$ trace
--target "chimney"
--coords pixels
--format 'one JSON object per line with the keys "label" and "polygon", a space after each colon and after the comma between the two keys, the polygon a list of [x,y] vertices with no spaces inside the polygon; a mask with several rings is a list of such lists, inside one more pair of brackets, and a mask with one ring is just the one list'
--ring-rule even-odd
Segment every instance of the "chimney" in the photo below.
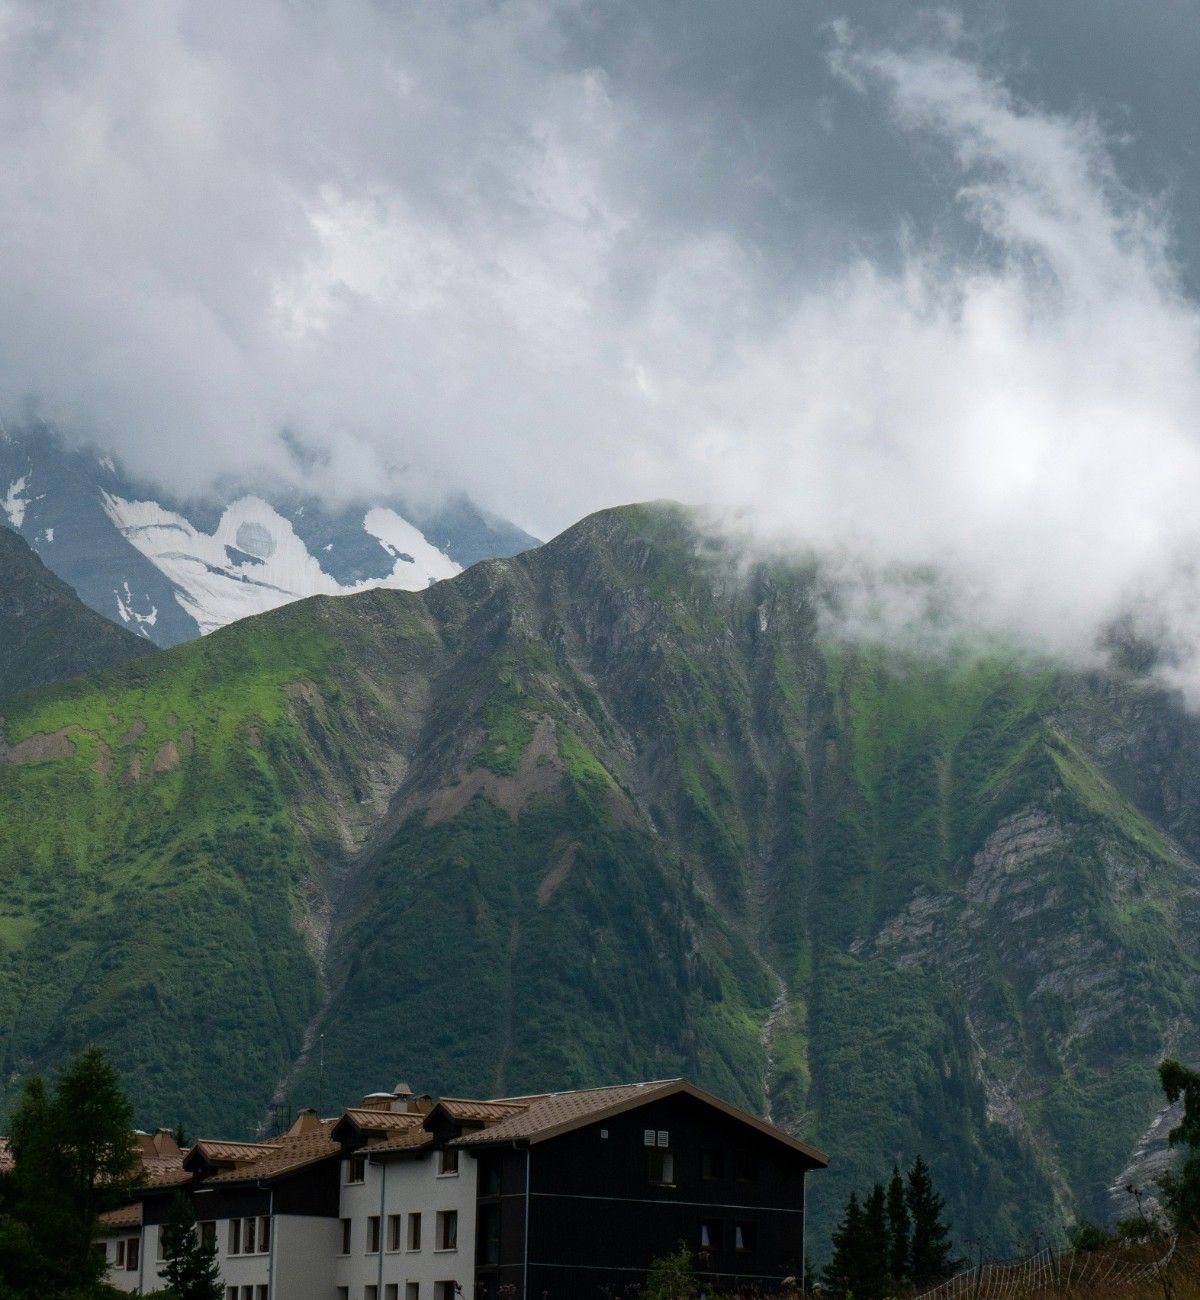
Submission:
{"label": "chimney", "polygon": [[404,1112],[408,1110],[408,1102],[412,1095],[411,1085],[404,1081],[396,1082],[391,1094],[389,1109],[396,1112]]}

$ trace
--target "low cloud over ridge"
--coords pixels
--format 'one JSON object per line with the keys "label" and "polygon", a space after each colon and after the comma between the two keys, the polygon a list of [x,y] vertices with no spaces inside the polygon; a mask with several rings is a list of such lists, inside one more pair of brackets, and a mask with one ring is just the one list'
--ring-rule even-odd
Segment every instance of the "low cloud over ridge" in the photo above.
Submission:
{"label": "low cloud over ridge", "polygon": [[[1178,679],[1200,696],[1199,543],[1190,513],[1200,494],[1200,317],[1173,262],[1165,207],[1122,184],[1106,125],[1022,101],[949,17],[891,44],[865,38],[847,21],[824,28],[827,56],[814,137],[844,114],[868,112],[948,178],[973,245],[911,227],[889,252],[790,263],[746,221],[685,220],[655,183],[663,159],[703,154],[709,122],[659,118],[599,62],[580,61],[565,32],[587,6],[526,2],[379,7],[360,0],[301,7],[268,1],[243,12],[166,0],[47,7],[19,1],[0,8],[0,220],[0,396],[9,419],[29,410],[116,446],[135,469],[180,489],[201,489],[216,476],[301,475],[292,447],[307,448],[336,492],[369,493],[390,473],[412,490],[458,487],[543,535],[606,503],[667,495],[713,504],[770,545],[840,546],[876,561],[949,565],[992,625],[1077,656],[1090,654],[1099,630],[1123,611],[1172,645]],[[770,193],[773,177],[745,157],[729,184]]]}

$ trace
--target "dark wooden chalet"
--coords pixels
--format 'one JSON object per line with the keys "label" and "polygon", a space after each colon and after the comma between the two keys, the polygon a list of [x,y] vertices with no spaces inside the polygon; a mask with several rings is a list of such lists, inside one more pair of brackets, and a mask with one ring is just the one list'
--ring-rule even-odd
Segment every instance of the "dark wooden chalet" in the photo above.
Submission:
{"label": "dark wooden chalet", "polygon": [[[770,1291],[803,1274],[805,1175],[829,1163],[824,1153],[682,1079],[530,1098],[527,1109],[471,1132],[460,1123],[460,1136],[449,1140],[478,1158],[475,1291],[478,1300],[623,1296],[644,1282],[651,1261],[686,1244],[695,1254],[698,1279],[715,1290]],[[455,1121],[435,1107],[425,1123],[434,1130]]]}

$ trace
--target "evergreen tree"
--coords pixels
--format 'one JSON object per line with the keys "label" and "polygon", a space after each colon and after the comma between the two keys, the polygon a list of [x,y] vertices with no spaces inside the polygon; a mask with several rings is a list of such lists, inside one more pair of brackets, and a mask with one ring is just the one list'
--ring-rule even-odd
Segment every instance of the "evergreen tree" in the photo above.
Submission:
{"label": "evergreen tree", "polygon": [[1177,1232],[1185,1232],[1200,1228],[1200,1074],[1173,1060],[1164,1060],[1159,1067],[1159,1076],[1168,1101],[1173,1104],[1183,1097],[1184,1113],[1181,1122],[1169,1133],[1169,1142],[1172,1147],[1182,1144],[1185,1148],[1183,1160],[1177,1169],[1167,1171],[1156,1179],[1163,1193],[1163,1202]]}
{"label": "evergreen tree", "polygon": [[224,1293],[220,1277],[215,1236],[203,1241],[199,1233],[193,1205],[189,1197],[176,1193],[167,1220],[163,1227],[164,1279],[175,1300],[222,1300]]}
{"label": "evergreen tree", "polygon": [[655,1258],[651,1263],[644,1288],[641,1293],[644,1300],[691,1300],[696,1296],[698,1288],[693,1274],[692,1255],[686,1244],[682,1240],[675,1254]]}
{"label": "evergreen tree", "polygon": [[844,1296],[851,1292],[857,1300],[863,1295],[862,1289],[869,1270],[865,1267],[866,1249],[865,1219],[857,1195],[852,1191],[847,1202],[842,1219],[832,1237],[833,1254],[822,1274],[823,1285],[836,1295]]}
{"label": "evergreen tree", "polygon": [[888,1274],[893,1284],[900,1285],[907,1281],[910,1273],[910,1252],[911,1222],[906,1200],[904,1181],[898,1166],[894,1165],[887,1195],[887,1207],[889,1242]]}
{"label": "evergreen tree", "polygon": [[886,1194],[882,1184],[876,1183],[865,1201],[863,1217],[863,1239],[862,1280],[854,1292],[855,1300],[881,1300],[886,1287],[890,1247],[886,1210]]}
{"label": "evergreen tree", "polygon": [[141,1171],[132,1139],[132,1111],[115,1073],[98,1048],[83,1051],[62,1073],[52,1097],[39,1076],[27,1078],[11,1122],[10,1145],[15,1165],[0,1189],[0,1297],[80,1296],[97,1293],[106,1266],[94,1247],[100,1214],[126,1203]]}
{"label": "evergreen tree", "polygon": [[941,1279],[953,1271],[956,1262],[952,1259],[949,1232],[943,1221],[944,1201],[934,1188],[929,1168],[921,1156],[917,1156],[907,1176],[907,1206],[911,1221],[910,1280],[917,1285],[924,1285]]}

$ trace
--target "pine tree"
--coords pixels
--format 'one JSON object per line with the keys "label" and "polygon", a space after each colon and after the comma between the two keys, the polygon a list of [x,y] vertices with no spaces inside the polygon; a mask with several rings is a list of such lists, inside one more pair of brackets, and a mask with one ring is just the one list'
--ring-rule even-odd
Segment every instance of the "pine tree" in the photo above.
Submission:
{"label": "pine tree", "polygon": [[176,1194],[163,1230],[164,1278],[174,1300],[221,1300],[224,1294],[220,1277],[215,1236],[204,1240],[197,1230],[197,1222],[191,1200],[181,1194]]}
{"label": "pine tree", "polygon": [[880,1300],[886,1288],[887,1273],[890,1250],[890,1244],[886,1212],[886,1194],[882,1184],[876,1183],[865,1201],[863,1217],[863,1242],[862,1279],[859,1286],[855,1288],[855,1300]]}
{"label": "pine tree", "polygon": [[889,1238],[889,1250],[888,1273],[891,1280],[895,1285],[901,1285],[908,1280],[910,1272],[910,1255],[911,1221],[906,1201],[904,1181],[898,1166],[894,1166],[887,1194],[887,1207]]}
{"label": "pine tree", "polygon": [[918,1286],[939,1280],[952,1272],[955,1265],[948,1229],[943,1221],[944,1201],[934,1188],[928,1164],[918,1155],[907,1175],[907,1204],[912,1226],[910,1257],[910,1280]]}
{"label": "pine tree", "polygon": [[867,1272],[864,1266],[866,1241],[864,1216],[856,1193],[851,1192],[842,1219],[832,1237],[833,1252],[829,1263],[823,1271],[822,1280],[825,1286],[836,1295],[843,1296],[850,1294],[860,1300]]}
{"label": "pine tree", "polygon": [[1200,1074],[1173,1060],[1164,1060],[1159,1067],[1160,1080],[1168,1101],[1173,1104],[1183,1097],[1184,1113],[1179,1125],[1171,1130],[1168,1140],[1172,1147],[1182,1144],[1185,1149],[1184,1157],[1178,1169],[1166,1171],[1156,1179],[1163,1193],[1163,1201],[1177,1232],[1187,1232],[1200,1227]]}
{"label": "pine tree", "polygon": [[10,1145],[15,1165],[0,1191],[0,1275],[10,1288],[8,1295],[21,1295],[26,1274],[36,1279],[29,1296],[81,1293],[98,1286],[105,1267],[94,1248],[100,1214],[125,1204],[142,1171],[132,1140],[132,1110],[114,1071],[98,1048],[82,1052],[63,1070],[52,1097],[38,1075],[27,1079],[12,1118]]}

